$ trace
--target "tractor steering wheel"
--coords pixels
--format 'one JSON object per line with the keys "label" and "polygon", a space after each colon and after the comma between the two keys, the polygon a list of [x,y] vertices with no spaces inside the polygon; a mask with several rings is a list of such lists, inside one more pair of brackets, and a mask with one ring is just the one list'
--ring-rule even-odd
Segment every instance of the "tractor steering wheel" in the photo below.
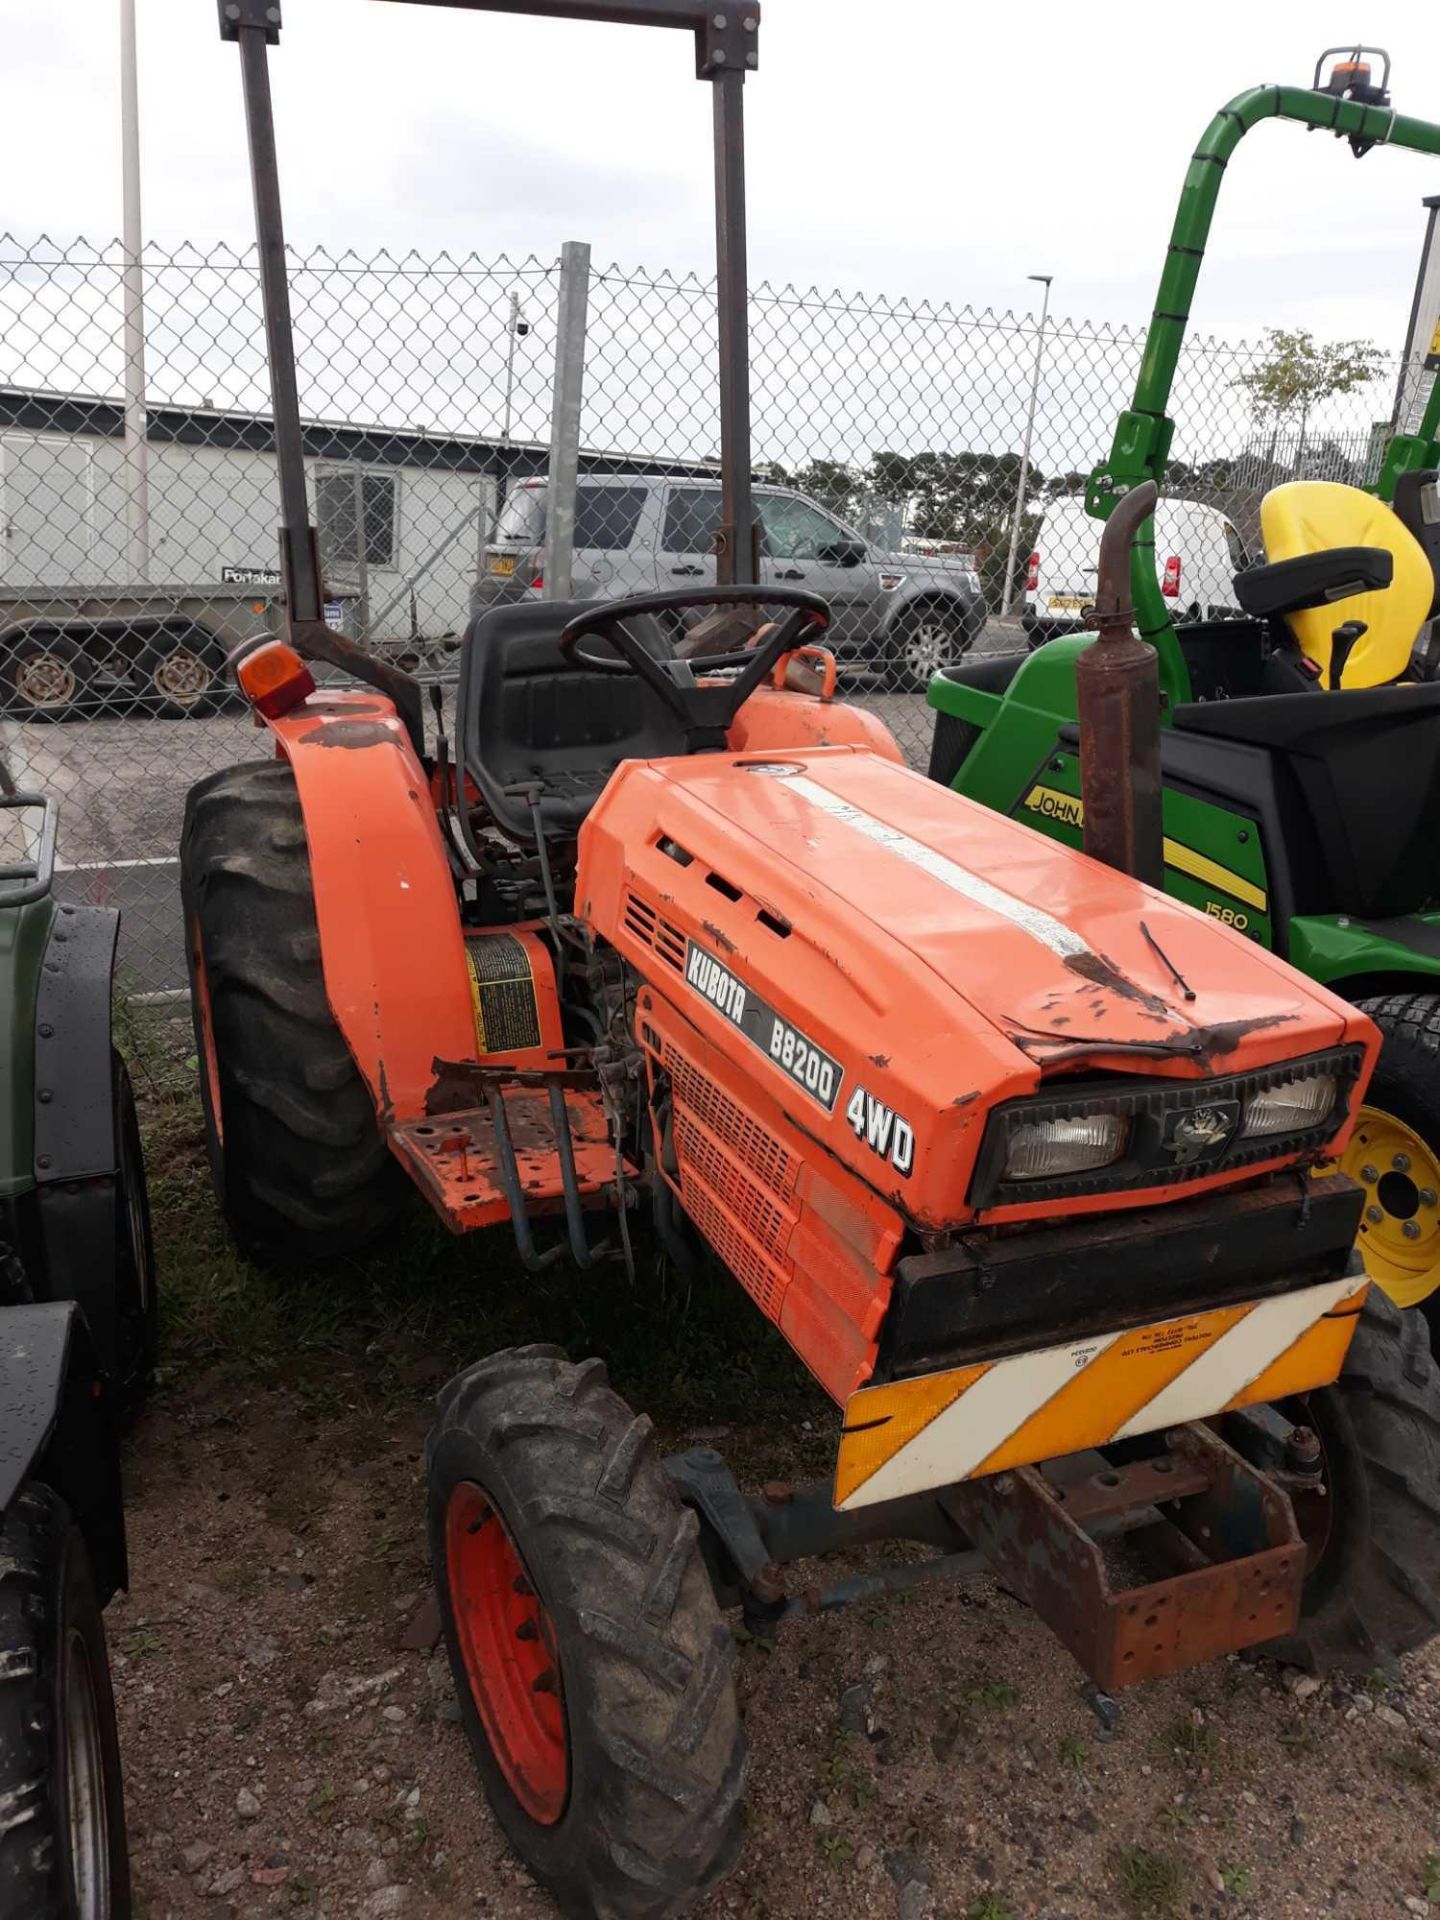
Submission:
{"label": "tractor steering wheel", "polygon": [[[743,704],[772,671],[780,658],[827,629],[830,610],[819,596],[798,590],[769,585],[689,589],[596,604],[568,622],[560,637],[560,650],[569,665],[603,673],[632,675],[641,679],[679,720],[692,747],[724,746],[726,731]],[[680,611],[691,607],[738,605],[789,607],[792,614],[758,646],[708,657],[695,663],[677,658],[659,660],[623,624],[631,618]],[[579,652],[579,642],[592,633],[601,633],[619,658]],[[740,668],[734,679],[714,683],[708,677],[715,669]],[[696,679],[696,665],[707,678]]]}

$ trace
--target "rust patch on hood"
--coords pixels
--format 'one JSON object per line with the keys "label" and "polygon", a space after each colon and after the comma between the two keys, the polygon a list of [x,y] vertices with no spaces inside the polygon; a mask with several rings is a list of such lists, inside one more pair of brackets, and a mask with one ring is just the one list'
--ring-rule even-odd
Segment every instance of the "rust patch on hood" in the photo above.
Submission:
{"label": "rust patch on hood", "polygon": [[1174,1020],[1180,1017],[1164,998],[1138,985],[1105,956],[1088,951],[1082,954],[1068,956],[1063,963],[1065,968],[1093,985],[1107,990],[1138,1007],[1151,1018]]}
{"label": "rust patch on hood", "polygon": [[1290,1022],[1299,1016],[1293,1012],[1278,1012],[1202,1027],[1191,1027],[1146,1041],[1101,1035],[1086,1036],[1055,1033],[1010,1020],[1010,1041],[1027,1056],[1051,1066],[1104,1053],[1166,1059],[1186,1059],[1205,1069],[1234,1051],[1247,1035]]}
{"label": "rust patch on hood", "polygon": [[733,954],[737,951],[736,943],[715,924],[705,920],[702,924],[702,931],[710,937],[722,951],[728,954]]}

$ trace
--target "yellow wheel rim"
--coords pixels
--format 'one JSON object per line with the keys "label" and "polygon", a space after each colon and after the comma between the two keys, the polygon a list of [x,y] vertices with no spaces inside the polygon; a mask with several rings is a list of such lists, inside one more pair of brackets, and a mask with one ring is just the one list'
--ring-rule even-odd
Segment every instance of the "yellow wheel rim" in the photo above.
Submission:
{"label": "yellow wheel rim", "polygon": [[1365,1188],[1365,1203],[1358,1242],[1367,1273],[1401,1307],[1417,1306],[1440,1286],[1440,1155],[1423,1137],[1394,1116],[1378,1108],[1362,1105],[1353,1135],[1340,1163],[1341,1169]]}

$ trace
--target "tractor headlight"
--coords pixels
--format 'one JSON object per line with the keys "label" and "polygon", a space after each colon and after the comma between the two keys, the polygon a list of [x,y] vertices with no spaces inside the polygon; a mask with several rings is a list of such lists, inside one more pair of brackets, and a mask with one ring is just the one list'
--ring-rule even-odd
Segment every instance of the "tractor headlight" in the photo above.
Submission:
{"label": "tractor headlight", "polygon": [[1335,1107],[1338,1089],[1333,1075],[1315,1075],[1310,1077],[1295,1076],[1258,1089],[1245,1101],[1241,1134],[1246,1137],[1302,1132],[1316,1126],[1328,1116]]}
{"label": "tractor headlight", "polygon": [[1010,1132],[1004,1175],[1006,1180],[1037,1180],[1055,1178],[1108,1165],[1121,1155],[1129,1128],[1122,1114],[1101,1112],[1080,1117],[1056,1116],[1018,1125]]}
{"label": "tractor headlight", "polygon": [[1365,1056],[1359,1047],[1343,1047],[1243,1073],[1199,1079],[1106,1076],[1001,1102],[989,1115],[966,1196],[972,1208],[1032,1206],[1041,1201],[1175,1186],[1222,1172],[1314,1154],[1326,1146],[1351,1107]]}

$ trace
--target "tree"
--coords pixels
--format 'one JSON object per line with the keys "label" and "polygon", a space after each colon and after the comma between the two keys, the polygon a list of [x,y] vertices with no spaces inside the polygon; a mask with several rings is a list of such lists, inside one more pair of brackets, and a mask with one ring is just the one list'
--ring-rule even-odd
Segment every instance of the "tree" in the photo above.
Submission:
{"label": "tree", "polygon": [[[1020,473],[1020,454],[922,452],[911,456],[883,450],[872,457],[871,483],[877,495],[907,507],[909,530],[920,538],[964,542],[974,550],[987,602],[996,607],[1005,604],[1004,562]],[[1028,512],[1022,519],[1016,571],[1025,563],[1037,521]],[[1043,495],[1047,477],[1032,464],[1028,472],[1026,505]]]}
{"label": "tree", "polygon": [[1076,470],[1069,471],[1051,476],[1044,486],[1044,497],[1049,501],[1062,497],[1084,493],[1089,477],[1088,472]]}
{"label": "tree", "polygon": [[808,496],[843,519],[855,520],[862,509],[867,485],[866,476],[841,462],[824,458],[812,458],[805,466],[793,471],[773,460],[762,463],[765,478],[776,485],[791,488]]}
{"label": "tree", "polygon": [[1319,344],[1307,329],[1267,328],[1267,359],[1234,381],[1249,392],[1255,413],[1271,420],[1269,459],[1274,463],[1282,421],[1298,417],[1298,438],[1293,470],[1297,476],[1302,472],[1308,416],[1313,407],[1331,397],[1355,391],[1375,379],[1381,370],[1382,352],[1372,341],[1350,340]]}

